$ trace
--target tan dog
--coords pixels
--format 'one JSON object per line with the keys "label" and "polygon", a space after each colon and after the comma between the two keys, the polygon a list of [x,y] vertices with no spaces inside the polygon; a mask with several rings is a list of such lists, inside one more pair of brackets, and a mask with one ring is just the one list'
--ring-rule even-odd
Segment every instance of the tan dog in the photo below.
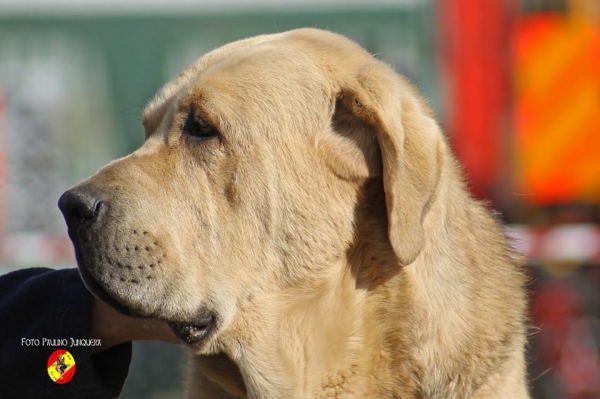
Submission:
{"label": "tan dog", "polygon": [[92,292],[123,311],[169,321],[173,330],[195,354],[189,374],[188,396],[192,398],[528,398],[524,354],[526,335],[526,298],[521,260],[511,251],[500,227],[483,205],[468,196],[459,168],[427,105],[404,79],[346,38],[320,30],[304,29],[238,41],[205,55],[165,86],[143,112],[146,143],[133,154],[113,162],[62,196],[60,204],[68,223],[83,278]]}

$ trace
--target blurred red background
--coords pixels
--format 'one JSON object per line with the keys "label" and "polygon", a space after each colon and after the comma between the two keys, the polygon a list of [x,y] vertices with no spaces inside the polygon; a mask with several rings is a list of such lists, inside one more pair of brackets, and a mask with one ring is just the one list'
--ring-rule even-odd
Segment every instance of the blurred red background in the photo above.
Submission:
{"label": "blurred red background", "polygon": [[516,247],[527,257],[532,268],[532,330],[530,352],[532,382],[535,398],[600,398],[600,367],[598,355],[600,346],[600,234],[598,214],[600,193],[600,1],[590,0],[521,2],[464,0],[438,0],[437,15],[440,26],[438,40],[442,81],[445,86],[447,110],[445,122],[456,152],[463,163],[473,192],[479,197],[490,199],[502,212],[503,218],[513,226],[510,231]]}

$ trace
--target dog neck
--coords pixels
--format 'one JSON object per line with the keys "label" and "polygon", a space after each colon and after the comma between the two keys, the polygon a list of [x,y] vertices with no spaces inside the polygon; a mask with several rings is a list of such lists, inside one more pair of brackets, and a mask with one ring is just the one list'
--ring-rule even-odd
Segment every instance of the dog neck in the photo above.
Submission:
{"label": "dog neck", "polygon": [[356,280],[346,263],[342,261],[327,269],[328,277],[319,279],[320,283],[316,288],[314,284],[291,288],[284,297],[285,305],[281,307],[282,312],[266,323],[269,331],[261,331],[261,336],[255,338],[255,343],[244,348],[244,355],[239,360],[239,365],[250,397],[263,398],[280,398],[337,397],[347,393],[357,394],[356,389],[367,390],[361,397],[369,397],[377,388],[373,376],[381,374],[381,370],[386,369],[389,361],[382,347],[382,332],[376,322],[376,312],[369,308],[368,291],[356,289]]}
{"label": "dog neck", "polygon": [[[401,322],[406,310],[396,308],[382,311],[381,301],[407,304],[403,298],[391,298],[383,281],[370,289],[357,287],[356,267],[352,265],[361,257],[367,256],[367,248],[360,246],[349,253],[350,259],[343,259],[326,269],[327,276],[320,276],[318,285],[310,284],[289,288],[283,298],[278,294],[278,300],[285,302],[278,313],[256,315],[262,328],[251,335],[246,334],[237,347],[230,346],[227,350],[228,358],[224,356],[196,359],[198,369],[192,373],[201,373],[203,378],[197,379],[198,388],[191,391],[206,391],[208,384],[216,384],[219,390],[233,397],[268,398],[353,397],[384,397],[394,381],[402,380],[401,388],[407,392],[415,387],[407,373],[397,373],[398,368],[410,370],[405,358],[397,358],[398,347],[410,347],[406,344],[390,337],[400,335],[384,330],[385,320],[396,319]],[[408,295],[406,290],[394,289],[394,296]],[[403,328],[394,322],[393,329]],[[242,336],[237,330],[234,334],[238,337]]]}
{"label": "dog neck", "polygon": [[386,397],[400,389],[406,398],[416,390],[412,370],[416,369],[411,362],[412,357],[397,348],[413,348],[404,329],[411,325],[411,288],[406,277],[407,272],[398,262],[387,238],[385,206],[378,206],[385,201],[381,183],[373,180],[365,187],[371,197],[366,201],[374,206],[362,208],[366,228],[357,232],[357,240],[343,257],[322,268],[322,272],[303,284],[286,288],[283,295],[261,296],[262,303],[253,302],[239,312],[245,315],[243,325],[229,326],[226,341],[238,343],[224,349],[229,359],[219,358],[217,362],[210,362],[206,359],[197,359],[198,370],[192,373],[205,375],[191,383],[198,384],[198,392],[206,390],[207,382],[218,385],[220,390],[233,397],[269,398],[354,397]]}

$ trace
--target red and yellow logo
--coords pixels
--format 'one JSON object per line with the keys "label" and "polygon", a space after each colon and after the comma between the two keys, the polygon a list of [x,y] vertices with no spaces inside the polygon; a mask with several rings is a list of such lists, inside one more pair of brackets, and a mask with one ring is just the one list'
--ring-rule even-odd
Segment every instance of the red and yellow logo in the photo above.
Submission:
{"label": "red and yellow logo", "polygon": [[75,373],[76,367],[74,358],[69,352],[63,349],[59,349],[52,353],[49,358],[47,364],[47,370],[50,377],[55,383],[64,384],[70,381]]}

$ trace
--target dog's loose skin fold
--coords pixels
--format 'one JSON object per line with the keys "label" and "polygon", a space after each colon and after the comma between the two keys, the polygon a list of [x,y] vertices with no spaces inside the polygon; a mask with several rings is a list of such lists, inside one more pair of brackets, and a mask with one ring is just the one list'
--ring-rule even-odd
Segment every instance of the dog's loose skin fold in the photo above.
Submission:
{"label": "dog's loose skin fold", "polygon": [[[303,29],[234,42],[202,57],[162,89],[144,111],[145,145],[133,154],[111,164],[81,184],[102,192],[112,214],[124,216],[102,228],[124,237],[132,228],[138,243],[141,230],[156,238],[143,255],[156,265],[146,283],[131,285],[112,276],[135,272],[111,267],[110,259],[130,259],[107,233],[97,240],[107,244],[103,253],[79,249],[78,259],[111,297],[140,314],[165,320],[192,320],[198,307],[215,313],[218,327],[201,345],[188,345],[194,353],[187,377],[189,398],[291,398],[528,399],[524,350],[526,341],[527,301],[522,260],[511,250],[499,224],[482,204],[468,196],[462,173],[426,103],[405,80],[350,40],[326,31]],[[196,141],[185,137],[184,119],[197,112],[220,130],[221,140]]]}

